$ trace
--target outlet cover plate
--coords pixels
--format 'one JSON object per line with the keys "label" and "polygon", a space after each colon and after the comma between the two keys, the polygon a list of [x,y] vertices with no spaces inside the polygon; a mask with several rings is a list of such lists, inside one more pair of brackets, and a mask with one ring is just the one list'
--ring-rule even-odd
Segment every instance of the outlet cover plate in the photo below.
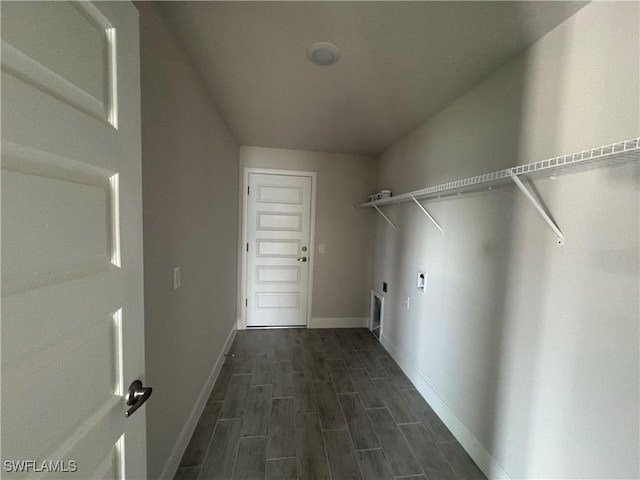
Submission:
{"label": "outlet cover plate", "polygon": [[177,290],[181,285],[181,267],[179,266],[175,266],[173,272],[173,286],[174,290]]}
{"label": "outlet cover plate", "polygon": [[418,270],[417,275],[417,289],[423,293],[425,293],[426,292],[427,274],[426,272]]}

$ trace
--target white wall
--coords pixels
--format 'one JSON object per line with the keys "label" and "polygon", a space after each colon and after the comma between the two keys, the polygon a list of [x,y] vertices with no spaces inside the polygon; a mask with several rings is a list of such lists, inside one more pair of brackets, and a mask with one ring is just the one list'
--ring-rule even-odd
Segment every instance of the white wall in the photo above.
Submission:
{"label": "white wall", "polygon": [[[216,110],[201,80],[169,32],[155,5],[150,2],[141,2],[137,4],[140,13],[141,57],[145,295],[146,382],[154,388],[152,399],[147,404],[148,476],[152,479],[159,478],[166,467],[165,475],[172,476],[190,436],[201,393],[235,323],[236,314],[238,147]],[[172,270],[176,264],[182,267],[182,287],[173,291]]]}
{"label": "white wall", "polygon": [[[240,147],[240,169],[247,167],[310,171],[317,172],[316,220],[313,287],[312,306],[312,326],[341,324],[353,326],[353,322],[368,317],[369,301],[369,291],[367,287],[371,276],[371,262],[373,243],[373,217],[371,213],[353,209],[352,205],[363,201],[376,190],[377,166],[375,159],[366,156],[254,147]],[[318,254],[318,244],[326,244],[326,254]],[[242,200],[244,190],[240,194]]]}
{"label": "white wall", "polygon": [[[513,478],[638,478],[639,473],[639,214],[639,171],[636,165],[536,181],[537,189],[568,239],[565,246],[557,246],[552,232],[514,186],[427,203],[428,207],[446,231],[442,237],[415,205],[405,204],[386,208],[398,231],[377,219],[373,287],[389,282],[383,339],[476,460],[492,476],[508,475]],[[639,136],[640,87],[638,3],[590,3],[588,6],[392,147],[381,156],[379,186],[393,189],[396,193]],[[428,271],[427,294],[420,294],[414,286],[417,269]],[[405,296],[411,296],[411,310],[404,309]]]}

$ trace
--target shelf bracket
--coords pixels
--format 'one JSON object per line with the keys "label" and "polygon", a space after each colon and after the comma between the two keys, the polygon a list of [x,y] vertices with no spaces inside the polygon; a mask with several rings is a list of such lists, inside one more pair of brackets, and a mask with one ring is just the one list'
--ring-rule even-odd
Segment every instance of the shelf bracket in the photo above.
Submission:
{"label": "shelf bracket", "polygon": [[378,213],[395,229],[397,228],[395,224],[379,209],[377,205],[374,204],[373,206]]}
{"label": "shelf bracket", "polygon": [[414,202],[439,230],[441,234],[443,234],[443,230],[442,228],[433,217],[419,201],[415,198],[413,194],[409,194],[409,195]]}
{"label": "shelf bracket", "polygon": [[510,175],[515,184],[532,204],[554,232],[558,240],[558,244],[563,245],[565,244],[565,237],[554,221],[542,206],[537,198],[529,190],[515,173],[511,171]]}

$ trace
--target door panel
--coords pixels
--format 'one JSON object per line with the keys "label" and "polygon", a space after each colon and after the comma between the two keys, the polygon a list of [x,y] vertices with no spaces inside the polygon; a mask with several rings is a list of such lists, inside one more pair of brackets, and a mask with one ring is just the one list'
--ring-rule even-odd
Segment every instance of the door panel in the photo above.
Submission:
{"label": "door panel", "polygon": [[[304,201],[303,199],[304,195],[302,188],[298,186],[276,185],[272,185],[258,184],[257,189],[258,203],[272,203],[289,204],[302,205]],[[286,181],[281,182],[286,184]]]}
{"label": "door panel", "polygon": [[269,267],[265,267],[257,266],[257,274],[256,283],[287,283],[296,284],[300,281],[301,269],[300,267],[279,267],[275,266]]}
{"label": "door panel", "polygon": [[256,256],[267,258],[298,258],[300,252],[301,253],[301,240],[278,240],[259,238],[256,239],[257,251]]}
{"label": "door panel", "polygon": [[[307,311],[309,291],[310,239],[312,180],[309,176],[258,174],[250,173],[249,178],[249,193],[247,202],[247,240],[248,244],[247,265],[247,326],[301,326],[307,324]],[[299,261],[306,256],[306,262]]]}
{"label": "door panel", "polygon": [[[0,9],[2,20],[2,461],[34,460],[39,468],[46,460],[67,472],[33,471],[4,472],[3,478],[146,478],[145,408],[126,419],[125,393],[132,380],[144,378],[144,327],[143,323],[139,77],[137,10],[129,2],[1,2]],[[70,467],[70,461],[77,462],[75,472]]]}
{"label": "door panel", "polygon": [[[98,119],[108,122],[117,128],[117,87],[116,28],[110,18],[90,2],[3,2],[3,17],[29,19],[29,28],[24,28],[20,22],[2,21],[2,66],[4,70],[47,93]],[[73,55],[73,61],[69,61],[69,55]]]}
{"label": "door panel", "polygon": [[293,213],[289,214],[281,213],[276,214],[265,212],[257,212],[257,230],[277,230],[302,231],[302,213]]}

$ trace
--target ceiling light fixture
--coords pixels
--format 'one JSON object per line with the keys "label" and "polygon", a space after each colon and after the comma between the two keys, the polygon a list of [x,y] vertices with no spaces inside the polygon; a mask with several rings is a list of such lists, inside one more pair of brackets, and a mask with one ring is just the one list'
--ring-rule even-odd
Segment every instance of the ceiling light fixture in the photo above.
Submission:
{"label": "ceiling light fixture", "polygon": [[328,42],[316,42],[307,49],[307,58],[314,64],[322,66],[328,66],[337,62],[340,56],[340,50],[335,44]]}

